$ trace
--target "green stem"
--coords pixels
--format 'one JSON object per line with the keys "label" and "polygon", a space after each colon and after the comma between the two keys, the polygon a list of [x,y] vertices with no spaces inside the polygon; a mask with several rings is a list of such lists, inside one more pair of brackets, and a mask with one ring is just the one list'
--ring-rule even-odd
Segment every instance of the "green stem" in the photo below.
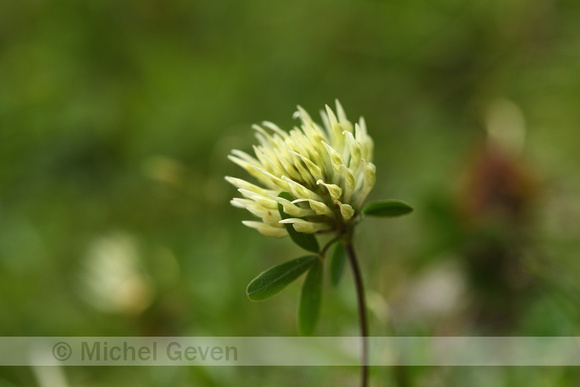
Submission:
{"label": "green stem", "polygon": [[352,236],[350,235],[343,239],[344,246],[348,255],[353,272],[357,297],[359,321],[362,343],[361,381],[361,387],[368,387],[368,375],[369,371],[368,360],[368,325],[366,313],[366,308],[364,288],[362,275],[360,269],[352,243]]}

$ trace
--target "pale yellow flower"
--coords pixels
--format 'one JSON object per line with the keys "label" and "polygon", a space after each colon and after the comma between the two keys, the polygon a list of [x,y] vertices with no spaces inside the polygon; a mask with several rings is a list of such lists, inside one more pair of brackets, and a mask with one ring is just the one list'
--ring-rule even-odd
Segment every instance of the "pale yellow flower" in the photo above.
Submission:
{"label": "pale yellow flower", "polygon": [[[253,125],[259,145],[254,146],[255,157],[239,150],[233,150],[229,158],[257,179],[259,185],[229,176],[225,179],[236,187],[244,198],[234,198],[231,203],[235,206],[246,209],[262,221],[243,221],[245,225],[256,229],[265,236],[282,237],[288,235],[284,224],[291,224],[297,232],[308,233],[344,230],[356,217],[375,182],[375,166],[372,162],[373,142],[367,131],[364,119],[353,125],[347,118],[341,105],[336,100],[336,114],[328,106],[321,113],[323,127],[314,122],[306,111],[299,106],[293,117],[300,119],[300,126],[286,132],[271,122],[263,122],[262,126]],[[290,200],[277,196],[282,192],[289,192],[295,200]],[[279,203],[289,218],[283,220],[278,210]]]}

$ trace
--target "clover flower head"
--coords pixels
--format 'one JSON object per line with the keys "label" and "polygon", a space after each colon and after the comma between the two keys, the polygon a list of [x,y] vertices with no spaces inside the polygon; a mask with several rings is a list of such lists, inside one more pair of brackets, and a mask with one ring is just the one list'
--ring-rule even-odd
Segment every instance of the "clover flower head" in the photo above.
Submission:
{"label": "clover flower head", "polygon": [[[233,206],[246,209],[262,221],[243,221],[246,226],[257,229],[262,235],[280,237],[288,235],[286,225],[291,225],[297,232],[309,234],[343,230],[357,217],[365,200],[375,183],[375,166],[372,162],[373,142],[367,131],[364,119],[353,125],[348,119],[340,103],[336,100],[336,114],[328,106],[321,113],[323,126],[315,123],[307,112],[299,106],[293,117],[300,119],[300,125],[287,132],[270,122],[252,126],[260,145],[254,145],[255,157],[239,150],[233,150],[229,159],[243,168],[260,183],[254,184],[242,179],[227,176],[226,180],[235,186],[243,197],[231,200]],[[283,210],[284,219],[278,209],[280,205]]]}

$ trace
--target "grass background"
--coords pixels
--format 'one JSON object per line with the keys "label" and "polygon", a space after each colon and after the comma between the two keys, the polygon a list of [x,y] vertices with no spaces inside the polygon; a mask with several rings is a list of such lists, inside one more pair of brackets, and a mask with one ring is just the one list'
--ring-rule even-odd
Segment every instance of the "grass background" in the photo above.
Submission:
{"label": "grass background", "polygon": [[[192,1],[28,0],[0,2],[0,332],[2,336],[104,336],[127,335],[295,336],[298,283],[269,302],[249,303],[244,286],[260,271],[302,253],[289,241],[264,238],[239,222],[250,215],[228,205],[235,193],[222,176],[247,176],[225,158],[232,148],[252,149],[251,124],[269,120],[289,129],[296,123],[291,117],[297,103],[314,113],[339,98],[351,120],[363,115],[376,144],[377,184],[370,199],[399,198],[414,204],[416,213],[400,220],[367,220],[359,228],[356,240],[369,293],[373,335],[404,335],[578,335],[580,317],[578,300],[580,193],[578,146],[580,139],[580,4],[570,0],[496,0],[472,3],[454,0],[420,1]],[[63,371],[70,386],[205,386],[356,385],[356,368],[126,368],[68,368]],[[577,368],[440,368],[418,367],[403,369],[408,386],[577,386],[580,382]],[[505,99],[525,122],[526,140],[522,154],[510,154],[506,163],[519,171],[494,184],[506,166],[481,170],[477,161],[486,141],[490,105]],[[356,307],[350,275],[338,289],[326,287],[318,335],[348,335],[357,333]],[[501,193],[515,181],[518,188],[508,204],[469,207],[482,186]],[[29,368],[4,368],[0,370],[0,386],[38,386],[41,382]],[[373,386],[394,385],[391,369],[373,369]]]}

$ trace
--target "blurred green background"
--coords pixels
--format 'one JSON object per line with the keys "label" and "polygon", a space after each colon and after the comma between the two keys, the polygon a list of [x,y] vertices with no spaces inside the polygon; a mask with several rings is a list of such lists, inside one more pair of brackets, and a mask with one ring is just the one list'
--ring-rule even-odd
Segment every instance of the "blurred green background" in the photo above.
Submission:
{"label": "blurred green background", "polygon": [[[287,130],[297,123],[291,117],[298,103],[313,114],[338,97],[352,121],[364,116],[376,148],[377,182],[370,199],[399,198],[414,204],[415,214],[398,220],[365,220],[355,236],[367,285],[372,335],[444,335],[579,336],[580,318],[579,284],[580,162],[580,3],[572,0],[408,1],[196,1],[24,0],[0,2],[0,335],[5,336],[295,336],[298,283],[268,302],[251,304],[245,296],[245,285],[260,271],[302,253],[290,241],[265,238],[239,222],[252,216],[228,204],[236,192],[222,176],[248,176],[225,157],[233,147],[249,151],[254,141],[250,125],[269,119]],[[217,386],[356,385],[356,368],[108,368],[72,367],[61,370],[70,386]],[[578,368],[443,368],[400,368],[399,381],[408,386],[580,386]],[[356,335],[356,306],[350,274],[337,289],[327,284],[318,335]],[[0,368],[0,386],[44,386],[48,382],[32,368]],[[372,386],[396,385],[392,369],[372,369]],[[489,133],[505,133],[491,143]]]}

